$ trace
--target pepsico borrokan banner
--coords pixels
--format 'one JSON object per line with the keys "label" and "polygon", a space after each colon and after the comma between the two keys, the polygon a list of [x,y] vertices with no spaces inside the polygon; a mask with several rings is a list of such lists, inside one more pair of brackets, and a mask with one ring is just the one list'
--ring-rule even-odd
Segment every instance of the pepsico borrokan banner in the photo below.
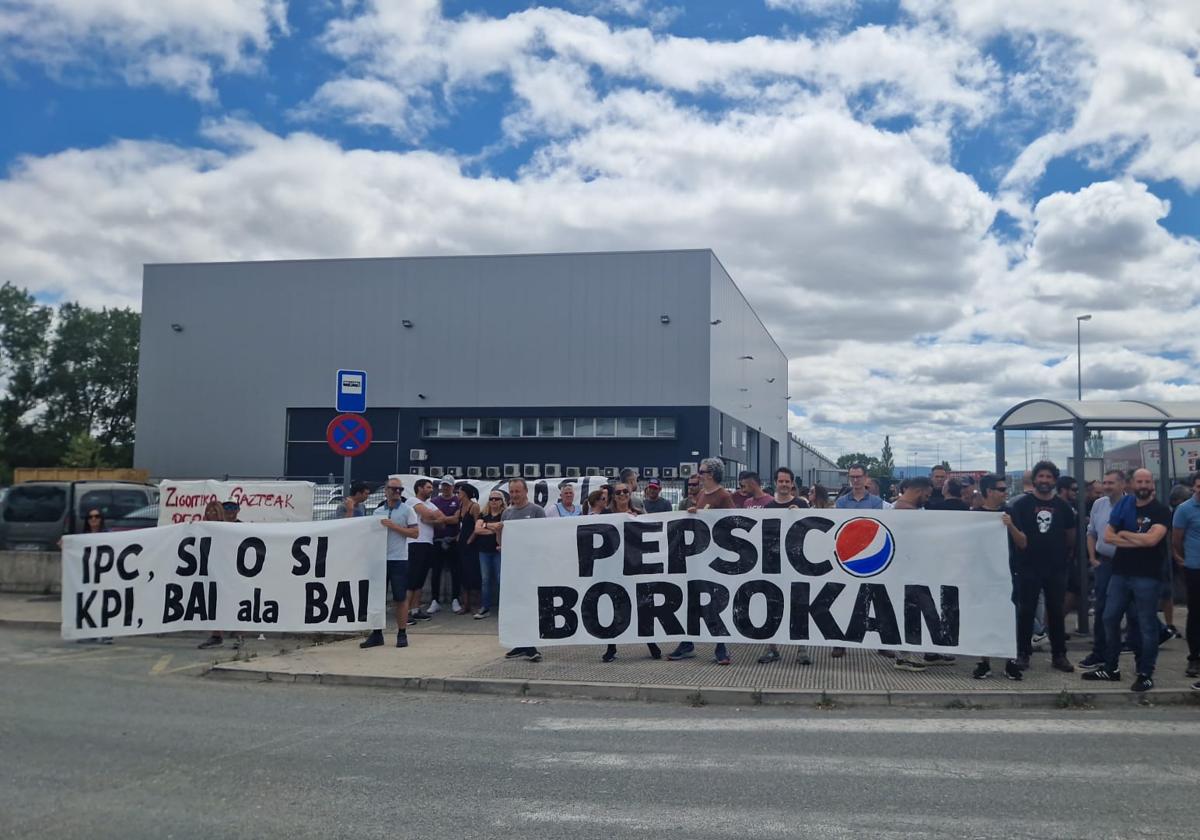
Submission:
{"label": "pepsico borrokan banner", "polygon": [[680,512],[633,517],[619,514],[577,518],[515,521],[504,524],[500,624],[501,641],[508,646],[684,641],[800,644],[1014,657],[1015,651],[1014,613],[1006,531],[999,514],[932,511],[801,509]]}

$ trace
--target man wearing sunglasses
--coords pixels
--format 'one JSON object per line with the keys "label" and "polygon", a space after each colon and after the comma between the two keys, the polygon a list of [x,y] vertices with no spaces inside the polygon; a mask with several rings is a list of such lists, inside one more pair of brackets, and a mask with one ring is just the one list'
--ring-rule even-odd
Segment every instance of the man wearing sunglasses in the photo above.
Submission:
{"label": "man wearing sunglasses", "polygon": [[[402,500],[403,483],[397,478],[389,478],[385,486],[385,502],[373,514],[381,519],[381,525],[388,530],[387,537],[386,562],[387,580],[391,587],[394,610],[398,628],[396,647],[407,647],[408,593],[409,579],[408,540],[418,536],[418,519],[416,513]],[[360,645],[362,649],[384,644],[382,629],[375,629]]]}
{"label": "man wearing sunglasses", "polygon": [[678,506],[678,510],[683,511],[687,510],[695,505],[695,500],[700,488],[700,480],[698,475],[693,475],[687,479],[685,496],[680,502]]}
{"label": "man wearing sunglasses", "polygon": [[[983,497],[982,506],[976,510],[987,513],[1000,513],[1002,522],[1010,533],[1016,529],[1006,507],[1008,487],[1005,476],[997,474],[987,474],[980,479],[980,491]],[[991,666],[989,657],[982,657],[973,671],[973,678],[982,680],[991,676]],[[1012,659],[1006,661],[1004,670],[1005,678],[1019,682],[1023,677],[1022,671]],[[1014,580],[1012,602],[1016,605]],[[1010,574],[1011,570],[1011,554],[1010,556]]]}

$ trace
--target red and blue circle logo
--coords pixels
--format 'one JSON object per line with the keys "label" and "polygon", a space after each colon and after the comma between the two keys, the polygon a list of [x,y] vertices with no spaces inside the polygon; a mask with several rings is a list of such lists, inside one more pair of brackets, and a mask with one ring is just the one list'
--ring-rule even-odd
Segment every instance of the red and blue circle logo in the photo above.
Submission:
{"label": "red and blue circle logo", "polygon": [[858,517],[847,520],[834,533],[835,558],[843,569],[852,576],[863,578],[875,576],[887,569],[893,559],[895,551],[894,538],[886,526],[873,518]]}

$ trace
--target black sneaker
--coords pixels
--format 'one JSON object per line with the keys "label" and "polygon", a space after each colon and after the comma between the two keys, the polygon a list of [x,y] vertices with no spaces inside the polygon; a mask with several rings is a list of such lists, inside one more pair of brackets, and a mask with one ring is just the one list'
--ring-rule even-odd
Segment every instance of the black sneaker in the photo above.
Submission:
{"label": "black sneaker", "polygon": [[505,659],[513,659],[523,657],[526,653],[527,648],[519,647],[509,650],[505,655]]}
{"label": "black sneaker", "polygon": [[382,630],[372,630],[370,635],[363,641],[359,645],[361,649],[365,649],[377,646],[381,646],[384,644],[384,640]]}
{"label": "black sneaker", "polygon": [[432,621],[433,615],[423,610],[418,610],[410,614],[410,621]]}
{"label": "black sneaker", "polygon": [[524,657],[530,662],[539,662],[542,660],[542,656],[536,648],[528,648],[525,650]]}
{"label": "black sneaker", "polygon": [[610,646],[602,656],[602,662],[607,663],[613,662],[617,657],[617,651],[615,646]]}
{"label": "black sneaker", "polygon": [[1016,660],[1006,660],[1004,672],[1007,679],[1015,681],[1021,681],[1023,678],[1023,673],[1017,666]]}
{"label": "black sneaker", "polygon": [[777,649],[770,648],[761,656],[757,660],[759,664],[767,664],[781,660],[781,656]]}
{"label": "black sneaker", "polygon": [[1120,670],[1110,671],[1105,668],[1101,668],[1092,671],[1084,672],[1081,676],[1082,680],[1089,681],[1100,681],[1121,682]]}
{"label": "black sneaker", "polygon": [[1026,656],[1018,656],[1015,660],[1011,660],[1016,668],[1021,671],[1029,670],[1030,664],[1030,657]]}
{"label": "black sneaker", "polygon": [[1185,676],[1189,678],[1200,677],[1200,660],[1188,660]]}
{"label": "black sneaker", "polygon": [[1075,668],[1066,656],[1062,654],[1052,657],[1052,667],[1056,670],[1067,673],[1073,673]]}
{"label": "black sneaker", "polygon": [[397,632],[396,648],[405,648],[409,645],[407,634],[403,629]]}
{"label": "black sneaker", "polygon": [[933,653],[926,653],[923,657],[923,661],[925,665],[954,665],[957,659],[951,655],[945,655]]}
{"label": "black sneaker", "polygon": [[1138,674],[1130,687],[1133,692],[1144,692],[1153,688],[1154,684],[1152,678],[1148,675]]}
{"label": "black sneaker", "polygon": [[1159,647],[1170,641],[1176,637],[1169,624],[1160,628]]}
{"label": "black sneaker", "polygon": [[1196,682],[1191,685],[1191,689],[1194,691],[1200,691],[1200,681]]}
{"label": "black sneaker", "polygon": [[1080,670],[1087,671],[1093,670],[1104,666],[1104,658],[1093,653],[1089,655],[1079,662],[1078,666]]}
{"label": "black sneaker", "polygon": [[199,645],[198,646],[199,649],[206,649],[223,646],[223,639],[221,636],[213,635]]}
{"label": "black sneaker", "polygon": [[1171,633],[1172,638],[1177,639],[1182,639],[1183,635],[1179,631],[1173,624],[1165,625],[1165,630]]}
{"label": "black sneaker", "polygon": [[973,678],[977,680],[987,679],[991,674],[991,670],[990,663],[985,660],[981,660],[976,666],[972,674]]}

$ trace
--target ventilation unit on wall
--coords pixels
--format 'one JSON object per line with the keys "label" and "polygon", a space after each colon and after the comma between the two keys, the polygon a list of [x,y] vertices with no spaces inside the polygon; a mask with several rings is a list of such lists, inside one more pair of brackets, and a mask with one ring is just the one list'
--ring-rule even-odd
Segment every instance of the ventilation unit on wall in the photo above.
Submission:
{"label": "ventilation unit on wall", "polygon": [[468,478],[479,478],[482,476],[483,472],[482,468],[478,466],[468,466],[466,469],[466,474]]}
{"label": "ventilation unit on wall", "polygon": [[578,467],[567,467],[565,471],[566,477],[571,478],[581,477],[581,469]]}
{"label": "ventilation unit on wall", "polygon": [[463,474],[461,467],[453,466],[446,466],[445,469],[445,475],[453,477],[461,477]]}
{"label": "ventilation unit on wall", "polygon": [[599,476],[601,473],[600,468],[596,467],[586,467],[586,476]]}
{"label": "ventilation unit on wall", "polygon": [[414,448],[409,450],[409,461],[425,461],[428,457],[427,450]]}
{"label": "ventilation unit on wall", "polygon": [[678,473],[680,477],[685,478],[689,477],[696,473],[697,465],[695,462],[681,462],[679,465]]}
{"label": "ventilation unit on wall", "polygon": [[413,466],[409,468],[409,473],[413,475],[421,475],[421,467]]}
{"label": "ventilation unit on wall", "polygon": [[675,479],[677,476],[677,469],[673,467],[666,467],[662,469],[662,478],[667,479]]}
{"label": "ventilation unit on wall", "polygon": [[611,478],[615,478],[619,476],[620,471],[619,467],[611,466],[609,467],[605,467],[603,471],[604,476]]}
{"label": "ventilation unit on wall", "polygon": [[505,464],[503,468],[503,475],[507,478],[511,478],[520,477],[520,464]]}
{"label": "ventilation unit on wall", "polygon": [[430,466],[427,470],[427,475],[432,478],[441,478],[444,473],[443,468],[438,466]]}
{"label": "ventilation unit on wall", "polygon": [[544,476],[547,478],[557,478],[562,477],[562,469],[560,464],[548,464],[550,463],[544,465]]}
{"label": "ventilation unit on wall", "polygon": [[498,466],[486,466],[485,473],[486,477],[493,479],[501,477],[501,468]]}
{"label": "ventilation unit on wall", "polygon": [[540,464],[523,464],[523,477],[528,478],[538,478],[540,474]]}
{"label": "ventilation unit on wall", "polygon": [[656,467],[644,467],[641,472],[641,476],[645,478],[655,478],[659,476],[659,469]]}

